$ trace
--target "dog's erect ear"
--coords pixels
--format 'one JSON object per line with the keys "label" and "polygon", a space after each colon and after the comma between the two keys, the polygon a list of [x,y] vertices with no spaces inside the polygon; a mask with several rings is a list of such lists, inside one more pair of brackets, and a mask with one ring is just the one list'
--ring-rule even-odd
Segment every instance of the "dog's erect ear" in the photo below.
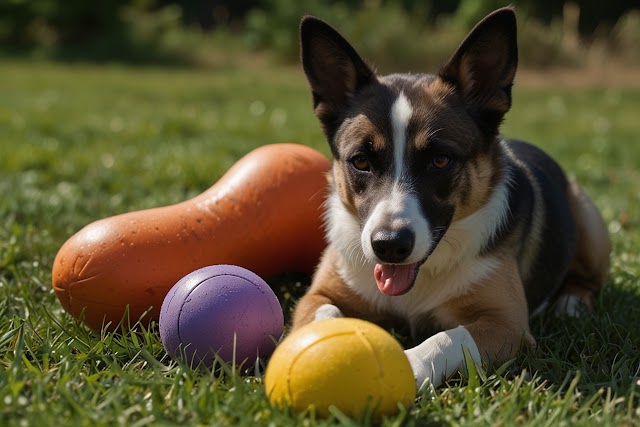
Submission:
{"label": "dog's erect ear", "polygon": [[477,117],[477,122],[489,133],[496,133],[504,115],[510,108],[512,99],[511,91],[516,71],[518,58],[516,17],[513,7],[506,7],[495,11],[479,22],[463,41],[451,58],[440,70],[440,77],[456,86],[461,93],[473,116]]}
{"label": "dog's erect ear", "polygon": [[361,58],[350,44],[333,28],[318,18],[306,16],[301,20],[300,31],[300,39],[301,57],[304,70],[312,90],[314,107],[315,112],[321,123],[327,137],[331,142],[337,123],[337,119],[357,90],[375,80],[374,72]]}

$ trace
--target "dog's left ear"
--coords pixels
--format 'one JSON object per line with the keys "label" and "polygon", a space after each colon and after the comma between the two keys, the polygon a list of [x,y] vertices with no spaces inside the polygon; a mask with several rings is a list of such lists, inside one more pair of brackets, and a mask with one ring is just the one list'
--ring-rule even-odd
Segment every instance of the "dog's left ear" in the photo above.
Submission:
{"label": "dog's left ear", "polygon": [[442,79],[454,85],[460,91],[471,113],[488,132],[496,133],[505,113],[510,109],[512,100],[511,91],[516,71],[518,59],[516,18],[513,6],[495,10],[475,26],[449,60],[441,69],[439,75]]}

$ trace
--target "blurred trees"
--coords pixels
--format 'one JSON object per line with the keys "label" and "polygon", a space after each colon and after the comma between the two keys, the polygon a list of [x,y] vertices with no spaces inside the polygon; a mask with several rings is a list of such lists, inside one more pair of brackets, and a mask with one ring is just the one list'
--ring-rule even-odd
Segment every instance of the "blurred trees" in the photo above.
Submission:
{"label": "blurred trees", "polygon": [[5,43],[12,43],[16,45],[28,45],[36,43],[74,43],[80,40],[95,37],[100,34],[109,33],[122,33],[125,22],[122,18],[122,8],[129,3],[136,3],[125,0],[103,0],[96,2],[90,2],[82,0],[2,0],[0,4],[0,39]]}
{"label": "blurred trees", "polygon": [[[406,45],[406,41],[428,33],[437,43],[442,35],[434,33],[437,28],[449,30],[456,39],[489,11],[509,3],[501,0],[102,0],[95,2],[83,0],[0,0],[0,49],[5,52],[49,48],[63,53],[75,49],[91,56],[143,56],[152,52],[168,32],[179,30],[206,32],[217,30],[243,30],[247,47],[271,49],[285,58],[297,49],[297,24],[302,13],[321,16],[355,37],[358,41],[374,50],[383,50],[393,56],[393,49],[402,48],[398,53],[399,58],[422,53],[420,49]],[[548,45],[556,49],[557,39],[561,36],[565,1],[551,0],[514,0],[522,21],[525,16],[532,39],[523,43],[534,48]],[[608,0],[604,2],[589,0],[573,0],[579,11],[575,28],[579,37],[586,41],[594,35],[605,36],[624,14],[639,6],[637,0]],[[539,25],[549,26],[548,35]],[[530,23],[530,19],[536,20],[538,27]],[[543,53],[537,56],[543,59],[549,55]]]}

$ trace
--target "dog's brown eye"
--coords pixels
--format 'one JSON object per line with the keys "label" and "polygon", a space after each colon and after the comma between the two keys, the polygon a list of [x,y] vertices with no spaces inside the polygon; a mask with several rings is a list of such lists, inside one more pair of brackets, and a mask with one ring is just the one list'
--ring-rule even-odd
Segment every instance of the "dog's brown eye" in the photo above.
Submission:
{"label": "dog's brown eye", "polygon": [[352,164],[357,170],[362,171],[370,171],[370,165],[368,160],[365,156],[361,155],[359,155],[354,157],[351,161]]}
{"label": "dog's brown eye", "polygon": [[433,159],[432,163],[434,167],[439,168],[437,169],[442,169],[446,168],[449,164],[451,159],[448,156],[444,155],[436,155]]}

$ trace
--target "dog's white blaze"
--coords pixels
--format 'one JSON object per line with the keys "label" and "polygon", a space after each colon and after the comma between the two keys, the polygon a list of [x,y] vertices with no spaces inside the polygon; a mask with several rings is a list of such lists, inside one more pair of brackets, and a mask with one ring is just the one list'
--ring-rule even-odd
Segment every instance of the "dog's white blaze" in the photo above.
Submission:
{"label": "dog's white blaze", "polygon": [[394,164],[395,178],[396,183],[400,181],[405,169],[404,164],[407,142],[407,128],[413,112],[413,110],[406,96],[401,92],[391,108],[391,121],[393,133]]}
{"label": "dog's white blaze", "polygon": [[477,346],[474,339],[464,326],[459,327],[441,332],[429,338],[417,346],[405,351],[413,371],[416,382],[419,389],[431,384],[436,387],[461,368],[465,369],[465,353],[470,355],[474,363],[480,365],[482,360]]}
{"label": "dog's white blaze", "polygon": [[412,230],[415,236],[414,250],[403,263],[409,264],[421,261],[429,251],[431,243],[431,232],[430,227],[421,210],[419,201],[403,179],[405,168],[405,157],[408,143],[407,138],[407,127],[414,111],[404,93],[400,93],[391,108],[390,117],[393,134],[393,168],[394,172],[392,188],[388,196],[383,198],[374,208],[366,222],[361,237],[361,243],[364,254],[368,260],[373,261],[377,260],[371,244],[371,238],[374,231],[381,227],[396,230],[403,228],[408,228]]}

